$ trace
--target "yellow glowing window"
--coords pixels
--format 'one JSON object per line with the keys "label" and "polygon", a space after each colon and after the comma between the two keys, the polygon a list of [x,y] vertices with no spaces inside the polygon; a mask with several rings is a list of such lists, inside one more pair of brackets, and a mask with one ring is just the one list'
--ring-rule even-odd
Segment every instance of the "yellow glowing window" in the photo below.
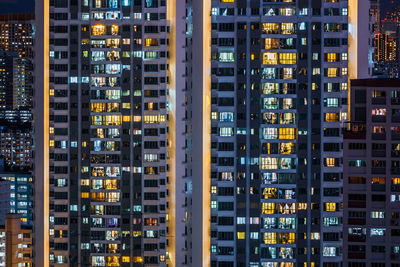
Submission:
{"label": "yellow glowing window", "polygon": [[217,120],[218,118],[218,112],[212,112],[211,115],[211,119],[213,120]]}
{"label": "yellow glowing window", "polygon": [[338,69],[336,68],[328,68],[327,71],[327,76],[330,77],[338,77]]}
{"label": "yellow glowing window", "polygon": [[278,49],[279,47],[279,39],[275,38],[265,38],[265,49]]}
{"label": "yellow glowing window", "polygon": [[131,107],[130,103],[122,103],[122,108],[125,109],[130,109]]}
{"label": "yellow glowing window", "polygon": [[326,61],[329,62],[337,62],[338,58],[336,53],[327,53],[326,56]]}
{"label": "yellow glowing window", "polygon": [[325,113],[325,121],[328,122],[338,122],[339,120],[339,114],[337,113]]}
{"label": "yellow glowing window", "polygon": [[263,233],[263,238],[264,244],[277,244],[277,234],[273,232],[265,232],[267,233]]}
{"label": "yellow glowing window", "polygon": [[[386,184],[386,180],[385,177],[372,177],[371,183],[374,184],[382,184],[382,185]],[[393,180],[394,179],[396,178],[392,178],[392,182]]]}
{"label": "yellow glowing window", "polygon": [[292,23],[282,23],[281,26],[281,34],[294,34],[295,30],[294,32],[294,24]]}
{"label": "yellow glowing window", "polygon": [[275,214],[276,208],[276,204],[274,203],[262,203],[262,214]]}
{"label": "yellow glowing window", "polygon": [[50,147],[54,147],[54,140],[49,140],[49,145]]}
{"label": "yellow glowing window", "polygon": [[85,141],[84,140],[81,144],[82,147],[87,147],[87,142]]}
{"label": "yellow glowing window", "polygon": [[106,259],[106,266],[120,266],[120,262],[118,261],[120,261],[119,256],[107,256]]}
{"label": "yellow glowing window", "polygon": [[165,255],[160,255],[159,259],[160,257],[160,262],[165,262],[165,257],[166,259]]}
{"label": "yellow glowing window", "polygon": [[82,192],[81,194],[81,198],[89,198],[89,193],[87,192]]}
{"label": "yellow glowing window", "polygon": [[279,243],[282,244],[294,244],[295,242],[295,233],[279,233]]}
{"label": "yellow glowing window", "polygon": [[54,89],[49,89],[49,94],[50,96],[54,96]]}
{"label": "yellow glowing window", "polygon": [[133,119],[134,122],[140,122],[141,120],[141,116],[134,116]]}
{"label": "yellow glowing window", "polygon": [[297,203],[298,207],[298,210],[306,210],[307,208],[307,203]]}
{"label": "yellow glowing window", "polygon": [[237,232],[237,239],[245,239],[245,232]]}
{"label": "yellow glowing window", "polygon": [[264,188],[263,193],[264,198],[267,199],[276,199],[278,195],[277,192],[278,194],[278,189],[276,188]]}
{"label": "yellow glowing window", "polygon": [[296,128],[279,128],[279,139],[296,139]]}
{"label": "yellow glowing window", "polygon": [[87,179],[82,179],[81,182],[81,186],[89,186],[89,181],[91,180]]}
{"label": "yellow glowing window", "polygon": [[263,33],[266,34],[278,34],[279,32],[279,24],[277,23],[263,23]]}
{"label": "yellow glowing window", "polygon": [[119,31],[119,26],[117,25],[112,25],[111,28],[111,34],[114,35],[118,35]]}
{"label": "yellow glowing window", "polygon": [[263,53],[263,64],[268,65],[274,65],[278,63],[278,60],[277,53],[267,52],[268,53]]}
{"label": "yellow glowing window", "polygon": [[91,28],[92,35],[96,36],[105,35],[105,26],[103,25],[92,25]]}
{"label": "yellow glowing window", "polygon": [[221,2],[226,3],[234,3],[234,0],[221,0]]}
{"label": "yellow glowing window", "polygon": [[336,161],[336,159],[334,158],[325,158],[326,166],[329,167],[335,167]]}
{"label": "yellow glowing window", "polygon": [[91,111],[94,112],[105,112],[105,103],[91,103]]}
{"label": "yellow glowing window", "polygon": [[132,234],[133,237],[140,237],[141,235],[141,231],[133,231]]}
{"label": "yellow glowing window", "polygon": [[391,179],[392,185],[399,185],[400,183],[400,178],[396,177],[394,177]]}
{"label": "yellow glowing window", "polygon": [[337,205],[336,203],[327,202],[326,204],[325,202],[325,210],[329,212],[333,212],[336,211]]}
{"label": "yellow glowing window", "polygon": [[143,258],[138,256],[134,257],[133,258],[133,262],[136,263],[142,263],[143,262]]}
{"label": "yellow glowing window", "polygon": [[341,74],[342,76],[346,76],[348,73],[348,69],[346,68],[342,68],[341,70]]}
{"label": "yellow glowing window", "polygon": [[86,57],[87,58],[89,54],[88,51],[82,51],[83,57]]}
{"label": "yellow glowing window", "polygon": [[130,122],[131,120],[131,116],[127,115],[124,115],[123,118],[123,122]]}
{"label": "yellow glowing window", "polygon": [[296,53],[280,53],[279,57],[280,63],[281,64],[296,64]]}
{"label": "yellow glowing window", "polygon": [[54,134],[54,127],[50,127],[49,130],[49,134]]}
{"label": "yellow glowing window", "polygon": [[150,38],[146,39],[145,40],[145,46],[158,46],[158,39]]}

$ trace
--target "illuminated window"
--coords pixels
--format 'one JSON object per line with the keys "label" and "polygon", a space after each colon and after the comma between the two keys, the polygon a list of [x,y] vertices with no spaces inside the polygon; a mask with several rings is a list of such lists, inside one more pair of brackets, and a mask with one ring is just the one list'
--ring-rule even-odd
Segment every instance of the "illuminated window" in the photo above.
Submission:
{"label": "illuminated window", "polygon": [[328,68],[327,71],[327,77],[338,77],[338,68]]}
{"label": "illuminated window", "polygon": [[219,54],[219,58],[218,58],[220,62],[233,62],[235,61],[234,57],[234,53],[232,52],[220,52]]}
{"label": "illuminated window", "polygon": [[54,89],[49,89],[49,94],[50,96],[54,96]]}
{"label": "illuminated window", "polygon": [[278,49],[279,47],[279,39],[275,38],[266,38],[264,39],[265,43],[265,49]]}
{"label": "illuminated window", "polygon": [[328,202],[324,205],[325,207],[325,211],[330,212],[338,211],[337,210],[337,203]]}
{"label": "illuminated window", "polygon": [[294,34],[295,32],[294,27],[294,23],[281,23],[281,34]]}
{"label": "illuminated window", "polygon": [[81,194],[81,198],[89,198],[89,193],[87,192],[82,192]]}
{"label": "illuminated window", "polygon": [[280,64],[296,64],[296,53],[281,53],[280,52],[279,57]]}
{"label": "illuminated window", "polygon": [[217,186],[212,186],[211,188],[211,192],[212,194],[216,194],[217,192]]}
{"label": "illuminated window", "polygon": [[145,46],[158,46],[158,39],[152,38],[148,38],[150,39],[145,39]]}
{"label": "illuminated window", "polygon": [[237,232],[237,239],[245,239],[245,232]]}
{"label": "illuminated window", "polygon": [[329,62],[337,62],[338,58],[336,53],[327,53],[326,56],[326,61]]}
{"label": "illuminated window", "polygon": [[262,214],[275,214],[276,210],[276,203],[262,203]]}
{"label": "illuminated window", "polygon": [[279,139],[296,139],[296,128],[279,128]]}
{"label": "illuminated window", "polygon": [[234,3],[234,0],[221,0],[221,2],[228,3]]}
{"label": "illuminated window", "polygon": [[263,238],[264,244],[277,244],[277,233],[271,232],[265,232],[267,233],[263,233]]}
{"label": "illuminated window", "polygon": [[343,61],[347,61],[348,59],[348,54],[346,53],[342,53],[341,56],[341,60]]}
{"label": "illuminated window", "polygon": [[49,145],[50,147],[54,147],[54,140],[49,140]]}
{"label": "illuminated window", "polygon": [[263,23],[263,33],[266,34],[278,34],[279,32],[279,24],[277,23]]}
{"label": "illuminated window", "polygon": [[348,69],[346,68],[342,68],[341,70],[341,74],[342,76],[346,76],[348,73]]}
{"label": "illuminated window", "polygon": [[263,193],[263,197],[266,199],[277,199],[278,195],[278,189],[276,188],[264,188]]}
{"label": "illuminated window", "polygon": [[325,113],[325,121],[328,122],[338,122],[339,120],[339,114],[337,113]]}
{"label": "illuminated window", "polygon": [[278,131],[277,128],[262,128],[262,133],[263,139],[277,139],[277,135]]}
{"label": "illuminated window", "polygon": [[91,34],[95,36],[105,35],[105,26],[103,25],[92,25],[91,27],[91,31],[92,33]]}
{"label": "illuminated window", "polygon": [[276,65],[278,62],[278,58],[277,53],[267,52],[268,53],[263,53],[263,64],[268,65]]}
{"label": "illuminated window", "polygon": [[291,232],[292,233],[279,233],[279,243],[282,244],[294,244],[295,242],[295,233]]}

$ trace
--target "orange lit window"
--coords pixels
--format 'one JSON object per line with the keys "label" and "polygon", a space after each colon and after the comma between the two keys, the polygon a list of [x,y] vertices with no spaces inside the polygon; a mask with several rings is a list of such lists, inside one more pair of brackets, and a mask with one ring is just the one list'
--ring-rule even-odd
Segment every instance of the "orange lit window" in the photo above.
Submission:
{"label": "orange lit window", "polygon": [[263,64],[268,65],[274,65],[278,63],[278,58],[277,53],[266,52],[268,53],[263,53]]}
{"label": "orange lit window", "polygon": [[97,36],[101,35],[105,35],[105,26],[103,25],[92,25],[91,27],[92,35]]}

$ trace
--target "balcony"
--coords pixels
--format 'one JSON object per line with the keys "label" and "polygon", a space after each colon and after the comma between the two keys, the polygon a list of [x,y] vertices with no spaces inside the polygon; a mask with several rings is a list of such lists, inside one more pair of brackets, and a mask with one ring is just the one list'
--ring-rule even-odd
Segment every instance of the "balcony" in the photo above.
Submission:
{"label": "balcony", "polygon": [[400,167],[392,167],[391,170],[391,174],[400,174]]}
{"label": "balcony", "polygon": [[372,133],[371,136],[372,140],[386,140],[386,133]]}
{"label": "balcony", "polygon": [[371,157],[386,157],[386,151],[384,150],[372,150],[371,153]]}
{"label": "balcony", "polygon": [[396,132],[392,132],[391,135],[392,140],[400,140],[400,133]]}
{"label": "balcony", "polygon": [[[366,131],[365,124],[355,123],[351,123],[350,121],[343,129],[343,138],[346,139],[366,139]],[[399,137],[400,139],[400,134]]]}
{"label": "balcony", "polygon": [[374,105],[382,105],[386,104],[386,97],[382,96],[384,97],[374,97],[371,99],[371,103]]}
{"label": "balcony", "polygon": [[373,174],[386,174],[386,168],[384,167],[372,167],[371,172]]}
{"label": "balcony", "polygon": [[394,115],[392,115],[391,120],[393,123],[400,122],[400,115],[398,114]]}
{"label": "balcony", "polygon": [[384,184],[372,184],[371,186],[371,190],[377,192],[385,192],[386,190],[386,185]]}
{"label": "balcony", "polygon": [[372,122],[386,122],[386,116],[384,115],[372,115]]}

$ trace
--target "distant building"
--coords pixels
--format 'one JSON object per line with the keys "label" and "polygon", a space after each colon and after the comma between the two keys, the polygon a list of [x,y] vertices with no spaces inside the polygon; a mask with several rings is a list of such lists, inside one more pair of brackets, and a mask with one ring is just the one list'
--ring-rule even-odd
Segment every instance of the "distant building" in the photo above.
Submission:
{"label": "distant building", "polygon": [[21,225],[20,215],[16,214],[6,214],[5,225],[0,228],[0,267],[4,266],[11,267],[32,267],[32,227],[25,227]]}
{"label": "distant building", "polygon": [[0,194],[1,198],[0,203],[0,225],[3,225],[4,223],[5,214],[10,213],[15,213],[21,215],[21,223],[25,226],[32,226],[32,208],[33,204],[32,197],[33,190],[32,189],[32,175],[28,174],[14,173],[8,173],[4,172],[0,174]]}
{"label": "distant building", "polygon": [[0,15],[0,50],[12,52],[17,52],[20,57],[33,58],[34,20],[34,14],[10,14],[8,15]]}
{"label": "distant building", "polygon": [[392,62],[396,61],[397,57],[397,46],[398,48],[397,36],[393,33],[387,32],[389,33],[382,33],[384,34],[379,33],[375,36],[374,40],[375,52],[374,58],[375,62],[381,63]]}
{"label": "distant building", "polygon": [[0,154],[4,161],[4,166],[6,170],[15,171],[29,171],[32,166],[32,147],[33,143],[31,131],[31,128],[24,128],[20,125],[16,125],[22,127],[13,127],[9,124],[6,126],[0,126]]}
{"label": "distant building", "polygon": [[359,267],[376,266],[399,266],[400,262],[400,80],[366,79],[366,80],[351,80],[351,109],[350,114],[351,122],[344,132],[343,155],[343,261],[343,266],[355,266]]}
{"label": "distant building", "polygon": [[0,109],[16,109],[30,107],[32,106],[33,86],[33,64],[31,59],[18,57],[18,53],[14,52],[8,52],[0,51]]}

